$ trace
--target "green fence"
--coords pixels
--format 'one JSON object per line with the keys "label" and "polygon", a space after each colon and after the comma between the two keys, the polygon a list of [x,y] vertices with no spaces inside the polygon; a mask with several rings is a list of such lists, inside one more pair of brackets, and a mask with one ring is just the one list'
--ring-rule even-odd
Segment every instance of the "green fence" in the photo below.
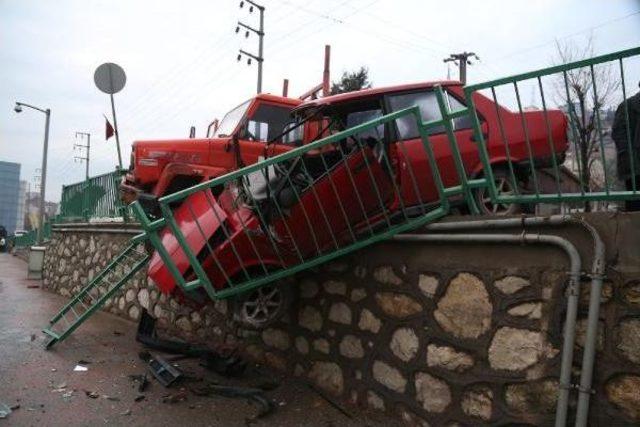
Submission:
{"label": "green fence", "polygon": [[[428,129],[443,126],[450,130],[451,119],[459,115],[445,109],[441,120],[423,123],[419,107],[412,107],[376,119],[193,187],[158,199],[163,218],[151,223],[138,203],[133,204],[135,213],[173,279],[187,292],[203,287],[211,298],[225,298],[251,289],[361,248],[399,233],[414,229],[449,214],[449,197],[462,195],[475,186],[484,185],[484,181],[467,181],[463,174],[461,184],[445,188],[431,148]],[[390,145],[370,136],[380,126],[398,120],[414,124],[421,138],[408,148],[402,141],[392,148],[406,154],[410,147],[413,156],[419,156],[425,161],[419,171],[408,162],[404,171],[406,186],[400,190],[394,166],[389,156]],[[451,151],[459,158],[457,146],[451,143]],[[438,87],[437,96],[444,103],[443,91]],[[228,219],[236,212],[235,220]],[[224,187],[224,195],[217,196]],[[216,245],[226,240],[228,244]]]}
{"label": "green fence", "polygon": [[[617,146],[610,140],[604,115],[629,95],[625,82],[625,61],[639,59],[640,48],[466,87],[467,107],[451,112],[442,87],[433,88],[442,118],[424,123],[417,105],[370,121],[214,179],[158,199],[163,217],[151,222],[137,202],[132,207],[148,237],[164,265],[156,266],[153,274],[172,278],[185,292],[203,288],[211,298],[223,298],[239,294],[403,232],[409,231],[447,215],[454,199],[472,213],[487,212],[486,205],[498,206],[533,205],[539,203],[585,203],[604,200],[621,201],[640,199],[635,175],[640,168],[636,157],[623,154],[633,152],[628,107],[623,109],[626,126],[622,136],[616,134]],[[415,126],[421,141],[408,148],[409,141],[386,142],[377,127],[402,121],[402,126]],[[434,157],[429,131],[437,128],[448,137],[444,140],[452,162],[439,164]],[[475,143],[463,153],[454,122],[458,118],[471,119]],[[491,128],[475,108],[482,90],[496,105]],[[521,93],[525,80],[538,88],[539,106],[523,106]],[[620,157],[618,166],[632,178],[622,186],[614,183],[615,172],[609,167],[611,157]],[[482,171],[470,171],[465,167],[469,152],[481,161]],[[601,75],[607,78],[607,97],[604,103]],[[519,137],[517,159],[512,138]],[[447,185],[443,184],[442,173],[448,173]],[[515,106],[510,111],[499,105]],[[567,187],[567,177],[575,183]],[[556,88],[553,97],[549,88]]]}
{"label": "green fence", "polygon": [[[27,247],[35,245],[37,241],[37,234],[38,230],[34,229],[29,231],[21,236],[12,237],[11,246],[16,247]],[[45,224],[44,230],[43,239],[49,239],[51,235],[51,227],[52,223],[48,220]]]}
{"label": "green fence", "polygon": [[[628,83],[625,75],[632,71],[637,79],[640,66],[640,47],[465,87],[466,100],[473,114],[474,130],[485,175],[488,179],[488,194],[494,205],[534,204],[539,203],[574,203],[582,204],[599,201],[620,201],[640,198],[640,182],[637,178],[640,173],[640,147],[633,147],[634,134],[640,131],[640,126],[630,127],[629,106],[626,102],[618,113],[624,120],[624,129],[612,129],[616,107],[637,90],[637,80]],[[527,151],[524,162],[517,164],[511,161],[509,133],[505,128],[505,113],[496,107],[500,138],[487,141],[483,119],[475,109],[474,98],[481,90],[496,103],[513,105],[520,130],[524,134]],[[554,149],[560,136],[553,132],[552,109],[562,108],[568,121],[569,146],[566,160],[560,157]],[[549,155],[544,165],[532,156],[533,146],[542,144],[549,146]],[[507,153],[507,162],[493,163],[490,149],[500,144]],[[525,107],[525,96],[534,104]],[[574,185],[567,185],[567,178],[575,180]],[[544,175],[535,172],[541,168],[545,169]],[[545,141],[536,140],[542,134]]]}
{"label": "green fence", "polygon": [[63,186],[62,191],[59,220],[64,221],[78,221],[87,220],[91,218],[112,218],[126,216],[127,212],[127,208],[120,200],[118,188],[123,172],[119,171],[115,171],[93,177],[81,182],[69,185]]}

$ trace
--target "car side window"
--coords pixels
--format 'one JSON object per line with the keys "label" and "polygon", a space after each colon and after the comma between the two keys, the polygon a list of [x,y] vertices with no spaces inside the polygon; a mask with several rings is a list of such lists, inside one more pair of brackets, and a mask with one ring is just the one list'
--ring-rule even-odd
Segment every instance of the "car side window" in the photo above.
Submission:
{"label": "car side window", "polygon": [[291,120],[290,115],[290,109],[273,105],[265,104],[261,104],[247,121],[246,130],[247,135],[257,141],[270,141],[277,137],[282,131],[285,125]]}
{"label": "car side window", "polygon": [[[348,129],[378,118],[382,116],[382,110],[378,108],[370,110],[360,111],[349,113],[346,118],[346,128]],[[362,142],[369,138],[373,138],[377,140],[382,140],[384,137],[384,123],[379,125],[365,130],[356,135]]]}
{"label": "car side window", "polygon": [[[464,115],[464,116],[453,119],[453,124],[454,130],[468,129],[472,129],[472,121],[470,115]],[[466,108],[466,106],[456,98],[449,93],[447,93],[447,96],[449,104],[449,108],[450,112],[455,112]]]}
{"label": "car side window", "polygon": [[[441,116],[435,93],[430,90],[425,92],[421,92],[393,95],[389,97],[389,103],[392,112],[397,111],[417,105],[420,110],[422,119],[424,122],[440,120]],[[415,119],[413,115],[408,115],[400,118],[396,119],[396,123],[398,135],[401,140],[418,138],[419,135]],[[444,132],[444,126],[438,126],[429,130],[429,134],[432,134]]]}
{"label": "car side window", "polygon": [[301,146],[303,142],[304,134],[304,125],[300,125],[296,122],[291,122],[286,125],[283,129],[282,143],[288,145],[297,146]]}

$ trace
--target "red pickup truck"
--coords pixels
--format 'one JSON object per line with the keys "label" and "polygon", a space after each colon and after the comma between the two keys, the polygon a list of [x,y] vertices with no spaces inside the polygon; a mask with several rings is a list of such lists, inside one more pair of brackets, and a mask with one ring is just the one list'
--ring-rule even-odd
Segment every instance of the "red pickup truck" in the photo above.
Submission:
{"label": "red pickup truck", "polygon": [[[125,176],[120,186],[121,198],[128,204],[137,199],[149,213],[153,213],[156,199],[163,195],[172,193],[246,165],[255,163],[264,153],[266,142],[276,140],[291,121],[291,110],[301,104],[302,100],[266,94],[261,94],[244,102],[227,113],[220,122],[211,138],[134,141],[132,148],[130,170]],[[277,154],[291,148],[285,144],[275,144],[272,152]]]}
{"label": "red pickup truck", "polygon": [[[315,150],[267,174],[258,173],[240,185],[231,185],[221,191],[195,193],[174,211],[174,215],[193,252],[197,254],[212,284],[220,290],[226,286],[229,278],[242,280],[253,272],[288,267],[348,243],[353,236],[368,232],[384,221],[389,222],[404,215],[423,215],[425,204],[439,200],[428,159],[413,116],[404,116],[396,120],[371,128],[319,152]],[[350,128],[390,113],[418,105],[424,122],[439,120],[441,116],[433,88],[435,84],[442,85],[450,111],[465,108],[462,85],[456,82],[432,82],[358,91],[305,102],[294,110],[291,131],[287,135],[288,146],[304,144],[310,128],[319,137]],[[474,100],[496,179],[501,181],[501,191],[510,191],[506,171],[507,159],[513,163],[520,184],[524,189],[531,171],[530,152],[536,168],[548,166],[553,155],[562,163],[567,146],[567,119],[561,111],[529,111],[517,115],[476,92]],[[270,285],[234,299],[234,313],[245,325],[262,328],[283,312],[288,286]],[[481,176],[483,171],[469,116],[462,116],[453,120],[454,132],[465,169],[469,177]],[[444,128],[432,127],[429,132],[435,160],[445,187],[452,187],[460,183]],[[162,233],[163,244],[188,282],[194,278],[189,263],[172,234],[166,231]],[[175,289],[175,281],[158,255],[153,254],[148,274],[165,293]],[[489,212],[498,213],[484,198],[483,190],[475,190],[478,200]],[[277,153],[280,142],[268,145]],[[264,210],[263,215],[257,212],[257,204]],[[523,122],[530,141],[527,145]]]}

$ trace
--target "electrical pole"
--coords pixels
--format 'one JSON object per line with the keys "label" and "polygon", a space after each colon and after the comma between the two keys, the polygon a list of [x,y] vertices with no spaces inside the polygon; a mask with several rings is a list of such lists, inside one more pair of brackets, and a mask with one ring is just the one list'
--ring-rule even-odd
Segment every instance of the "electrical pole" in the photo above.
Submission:
{"label": "electrical pole", "polygon": [[86,145],[74,143],[74,149],[78,148],[79,150],[85,149],[86,151],[84,157],[76,156],[75,155],[74,160],[81,162],[86,162],[86,180],[89,180],[89,174],[90,152],[90,133],[86,132],[75,132],[76,139],[79,135],[82,141],[86,135],[87,139],[87,143]]}
{"label": "electrical pole", "polygon": [[467,78],[467,65],[472,65],[473,63],[468,59],[470,58],[481,59],[473,52],[468,52],[464,52],[455,54],[451,54],[448,58],[443,59],[443,62],[447,63],[450,62],[454,62],[459,68],[459,80],[464,84],[466,84]]}
{"label": "electrical pole", "polygon": [[258,9],[260,14],[259,23],[259,29],[254,28],[240,21],[238,21],[235,32],[239,33],[241,27],[245,29],[245,38],[248,38],[251,32],[258,35],[259,39],[258,52],[258,56],[240,49],[237,58],[238,62],[242,59],[242,55],[248,57],[247,64],[250,66],[252,59],[258,62],[257,94],[262,92],[262,82],[263,64],[264,58],[263,54],[264,40],[264,15],[265,7],[256,3],[251,0],[241,0],[239,6],[241,8],[243,8],[245,1],[250,4],[249,9],[249,13],[253,12],[254,7]]}

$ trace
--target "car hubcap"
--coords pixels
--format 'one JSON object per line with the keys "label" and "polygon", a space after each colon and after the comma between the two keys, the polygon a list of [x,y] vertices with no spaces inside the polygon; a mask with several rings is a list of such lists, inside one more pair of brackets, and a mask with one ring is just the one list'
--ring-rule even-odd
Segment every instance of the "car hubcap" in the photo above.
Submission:
{"label": "car hubcap", "polygon": [[250,323],[258,325],[269,321],[278,315],[282,304],[283,297],[280,289],[276,286],[264,286],[250,293],[242,304],[242,312],[244,319]]}
{"label": "car hubcap", "polygon": [[[481,189],[479,198],[485,212],[494,215],[505,215],[509,213],[513,210],[513,204],[497,203],[494,204],[486,189]],[[496,179],[495,183],[498,195],[512,195],[515,193],[512,184],[508,181],[506,177]]]}

